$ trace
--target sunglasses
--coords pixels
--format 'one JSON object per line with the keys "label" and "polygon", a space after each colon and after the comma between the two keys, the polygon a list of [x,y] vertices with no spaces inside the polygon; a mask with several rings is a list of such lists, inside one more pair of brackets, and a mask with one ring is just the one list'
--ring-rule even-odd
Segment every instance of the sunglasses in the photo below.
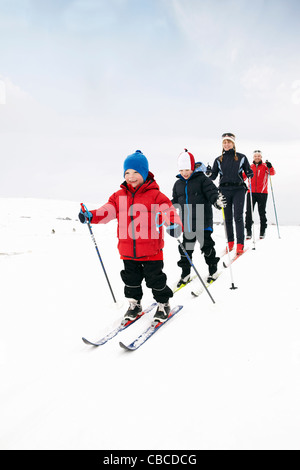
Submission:
{"label": "sunglasses", "polygon": [[231,133],[226,133],[222,135],[222,139],[225,139],[223,138],[227,137],[235,138],[235,135]]}

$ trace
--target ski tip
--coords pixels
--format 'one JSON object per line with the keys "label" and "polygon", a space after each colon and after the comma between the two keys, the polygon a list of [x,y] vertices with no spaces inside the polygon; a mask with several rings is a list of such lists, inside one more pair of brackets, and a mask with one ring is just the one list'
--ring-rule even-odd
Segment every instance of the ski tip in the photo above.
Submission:
{"label": "ski tip", "polygon": [[122,342],[120,340],[119,345],[122,349],[123,349],[127,351],[132,351],[132,349],[127,346]]}
{"label": "ski tip", "polygon": [[82,341],[87,345],[96,347],[100,345],[95,343],[94,343],[90,341],[83,337],[82,336]]}
{"label": "ski tip", "polygon": [[86,338],[82,337],[82,341],[86,344],[90,345],[91,344],[90,341],[89,342]]}

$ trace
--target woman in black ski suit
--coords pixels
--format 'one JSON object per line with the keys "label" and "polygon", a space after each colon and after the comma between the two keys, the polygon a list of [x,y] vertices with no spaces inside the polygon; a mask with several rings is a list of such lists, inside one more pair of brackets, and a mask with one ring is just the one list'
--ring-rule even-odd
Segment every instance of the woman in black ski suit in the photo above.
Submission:
{"label": "woman in black ski suit", "polygon": [[240,153],[236,152],[235,141],[235,135],[231,133],[226,133],[222,135],[222,142],[223,146],[222,155],[215,159],[210,175],[211,180],[215,180],[220,174],[219,191],[225,196],[227,203],[225,210],[225,218],[227,231],[229,250],[233,250],[234,244],[234,240],[233,217],[235,222],[237,245],[237,254],[241,254],[244,249],[244,223],[243,216],[245,197],[247,189],[242,176],[244,171],[248,178],[253,178],[253,172],[246,156]]}
{"label": "woman in black ski suit", "polygon": [[[209,275],[208,280],[214,280],[214,275],[217,271],[218,258],[214,247],[215,243],[212,238],[213,226],[213,222],[212,203],[218,210],[225,206],[224,198],[219,196],[218,190],[214,183],[205,175],[206,167],[201,163],[195,164],[194,156],[186,150],[178,156],[178,168],[181,173],[177,175],[178,181],[174,184],[172,202],[174,206],[180,208],[182,223],[184,227],[183,241],[183,245],[191,260],[196,241],[200,243],[201,250],[209,269]],[[179,247],[180,259],[177,264],[182,268],[182,274],[177,286],[178,287],[188,282],[190,277],[191,266],[180,246]]]}

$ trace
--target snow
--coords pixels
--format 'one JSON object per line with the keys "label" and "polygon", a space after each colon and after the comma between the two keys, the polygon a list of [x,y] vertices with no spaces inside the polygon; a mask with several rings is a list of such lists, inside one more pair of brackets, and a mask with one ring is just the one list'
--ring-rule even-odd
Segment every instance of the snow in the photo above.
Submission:
{"label": "snow", "polygon": [[[147,315],[101,348],[90,348],[80,338],[99,339],[116,324],[127,307],[119,272],[123,268],[117,252],[116,225],[113,221],[105,226],[92,226],[111,283],[119,303],[114,305],[87,227],[78,222],[79,203],[64,201],[1,198],[0,203],[0,264],[1,298],[0,355],[0,449],[168,449],[172,450],[219,449],[300,449],[300,325],[298,292],[299,240],[300,228],[296,226],[281,226],[279,240],[276,225],[269,226],[266,239],[259,242],[231,267],[237,290],[231,290],[230,269],[225,270],[210,288],[215,305],[205,292],[196,300],[189,292],[200,285],[198,279],[175,295],[171,304],[184,304],[182,311],[137,351],[130,353],[120,348],[118,341],[129,342],[147,326],[152,314]],[[179,275],[177,242],[166,235],[165,266],[169,285],[174,285]],[[216,225],[214,235],[218,252],[224,248],[224,227]],[[204,260],[198,252],[193,258],[201,276],[207,275]],[[145,286],[143,304],[147,307],[152,301],[151,293]],[[91,209],[100,204],[86,204]]]}

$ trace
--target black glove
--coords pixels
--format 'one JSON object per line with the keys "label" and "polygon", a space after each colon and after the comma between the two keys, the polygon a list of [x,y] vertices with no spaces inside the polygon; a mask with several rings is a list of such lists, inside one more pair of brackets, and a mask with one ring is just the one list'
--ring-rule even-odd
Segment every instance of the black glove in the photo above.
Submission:
{"label": "black glove", "polygon": [[91,222],[93,216],[92,213],[87,210],[84,213],[82,209],[81,208],[79,215],[78,213],[78,217],[81,223],[87,223],[87,221]]}
{"label": "black glove", "polygon": [[210,165],[208,164],[206,168],[206,174],[207,176],[211,176],[212,173],[212,169]]}
{"label": "black glove", "polygon": [[166,232],[171,236],[175,238],[179,238],[182,233],[182,229],[180,225],[178,224],[173,224],[173,225],[166,227]]}
{"label": "black glove", "polygon": [[272,168],[272,164],[268,161],[266,161],[266,165],[269,169]]}

